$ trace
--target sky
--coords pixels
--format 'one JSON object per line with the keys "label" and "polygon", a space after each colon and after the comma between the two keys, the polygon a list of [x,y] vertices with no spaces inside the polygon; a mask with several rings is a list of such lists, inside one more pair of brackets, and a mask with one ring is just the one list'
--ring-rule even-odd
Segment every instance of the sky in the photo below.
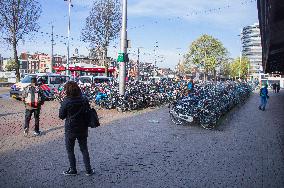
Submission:
{"label": "sky", "polygon": [[[158,67],[174,68],[178,63],[182,57],[189,49],[190,44],[199,37],[204,34],[208,34],[220,40],[229,52],[230,57],[235,58],[240,54],[241,45],[239,35],[243,27],[258,23],[257,9],[256,0],[155,0],[128,0],[128,38],[131,42],[131,46],[128,50],[131,59],[137,60],[137,48],[140,47],[140,61],[154,63],[156,58]],[[54,54],[67,55],[66,39],[67,35],[68,17],[68,6],[66,1],[62,0],[38,0],[42,7],[42,13],[39,19],[40,31],[30,36],[25,38],[25,41],[19,43],[18,52],[41,52],[51,54],[51,25],[54,25],[55,44],[54,49]],[[73,39],[70,43],[70,52],[72,55],[77,47],[79,54],[88,55],[89,44],[81,41],[81,33],[84,26],[86,17],[88,16],[94,0],[72,0],[73,7],[71,9],[71,30],[70,37]],[[108,50],[109,57],[116,58],[120,48],[120,40],[119,38],[112,42]],[[4,57],[11,57],[13,53],[12,48],[1,42],[0,47],[0,53]],[[155,51],[155,46],[158,46]]]}

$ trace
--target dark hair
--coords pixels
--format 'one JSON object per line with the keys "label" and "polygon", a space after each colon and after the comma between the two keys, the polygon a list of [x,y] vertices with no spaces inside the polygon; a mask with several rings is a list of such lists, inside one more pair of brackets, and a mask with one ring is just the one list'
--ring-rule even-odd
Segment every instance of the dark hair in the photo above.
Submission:
{"label": "dark hair", "polygon": [[31,79],[31,83],[37,83],[37,81],[36,77],[32,77]]}
{"label": "dark hair", "polygon": [[81,91],[79,87],[76,82],[72,81],[70,81],[66,83],[64,87],[64,89],[66,92],[67,97],[77,97],[81,95]]}

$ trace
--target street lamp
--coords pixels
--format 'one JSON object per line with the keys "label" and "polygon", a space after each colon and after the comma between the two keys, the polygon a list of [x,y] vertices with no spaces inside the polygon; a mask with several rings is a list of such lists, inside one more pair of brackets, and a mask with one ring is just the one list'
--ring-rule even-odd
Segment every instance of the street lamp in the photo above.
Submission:
{"label": "street lamp", "polygon": [[121,38],[121,52],[120,54],[122,58],[122,61],[120,62],[119,71],[119,93],[120,95],[124,95],[125,93],[125,77],[126,69],[125,65],[126,61],[125,57],[126,57],[128,45],[127,47],[127,0],[123,0],[122,15],[122,21]]}
{"label": "street lamp", "polygon": [[156,73],[157,69],[156,71],[157,63],[157,59],[156,54],[158,46],[158,41],[155,42],[154,51],[154,55],[155,59],[154,66],[155,64],[154,71],[154,76],[156,76],[157,72]]}
{"label": "street lamp", "polygon": [[65,0],[63,1],[68,1],[68,31],[67,35],[68,34],[67,49],[67,58],[66,73],[68,75],[70,75],[69,66],[70,50],[70,46],[69,48],[70,42],[70,23],[71,11],[71,7],[73,7],[72,3],[71,5],[71,0]]}
{"label": "street lamp", "polygon": [[240,35],[237,36],[240,36],[240,53],[239,62],[240,60],[238,74],[239,74],[239,78],[240,80],[240,76],[241,72],[240,74],[241,70],[242,58],[242,40],[243,34],[242,31]]}
{"label": "street lamp", "polygon": [[142,47],[138,47],[137,56],[138,54],[137,59],[137,71],[136,80],[139,81],[140,77],[139,79],[140,75],[140,66],[139,68],[140,64],[140,49],[144,48]]}

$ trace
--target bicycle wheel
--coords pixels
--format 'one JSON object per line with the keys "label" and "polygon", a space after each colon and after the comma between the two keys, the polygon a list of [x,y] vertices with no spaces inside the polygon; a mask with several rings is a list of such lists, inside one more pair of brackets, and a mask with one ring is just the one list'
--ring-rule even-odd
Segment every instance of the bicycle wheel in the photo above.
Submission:
{"label": "bicycle wheel", "polygon": [[207,129],[209,130],[214,128],[216,126],[217,120],[216,116],[213,114],[208,113],[210,112],[206,112],[202,113],[202,114],[199,119],[199,122],[202,128]]}
{"label": "bicycle wheel", "polygon": [[183,124],[183,121],[179,118],[174,106],[171,105],[169,111],[171,120],[174,124],[179,125]]}

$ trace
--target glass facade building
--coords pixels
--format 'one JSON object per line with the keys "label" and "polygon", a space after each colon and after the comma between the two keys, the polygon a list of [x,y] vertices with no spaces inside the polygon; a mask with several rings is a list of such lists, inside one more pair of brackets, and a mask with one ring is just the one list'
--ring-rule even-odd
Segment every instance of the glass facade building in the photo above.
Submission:
{"label": "glass facade building", "polygon": [[246,57],[249,59],[250,63],[249,71],[249,75],[255,77],[260,73],[263,71],[262,64],[262,53],[261,38],[260,33],[259,24],[255,23],[255,24],[248,26],[247,26],[243,28],[241,37],[242,43],[242,56]]}

